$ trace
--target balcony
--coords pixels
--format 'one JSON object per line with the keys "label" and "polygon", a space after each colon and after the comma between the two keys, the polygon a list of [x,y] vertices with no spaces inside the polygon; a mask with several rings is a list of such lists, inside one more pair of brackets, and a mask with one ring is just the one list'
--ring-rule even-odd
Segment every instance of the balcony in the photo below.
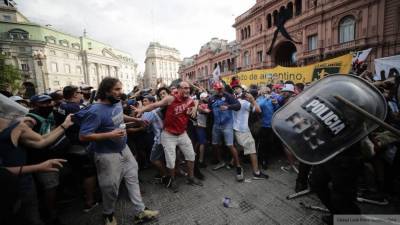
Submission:
{"label": "balcony", "polygon": [[327,53],[336,52],[342,51],[355,49],[363,47],[367,44],[366,38],[362,38],[351,41],[342,43],[340,43],[334,44],[325,48]]}

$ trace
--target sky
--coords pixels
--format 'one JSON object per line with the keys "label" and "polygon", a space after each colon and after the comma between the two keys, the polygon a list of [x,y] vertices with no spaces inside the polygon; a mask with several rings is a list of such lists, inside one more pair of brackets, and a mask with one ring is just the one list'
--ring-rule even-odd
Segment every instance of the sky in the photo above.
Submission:
{"label": "sky", "polygon": [[236,18],[255,4],[256,0],[117,0],[15,0],[19,11],[31,21],[43,25],[50,24],[53,28],[77,36],[81,36],[85,28],[88,36],[96,40],[109,44],[115,48],[130,53],[139,66],[139,71],[144,72],[145,53],[150,41],[156,41],[163,45],[173,47],[179,50],[182,58],[191,56],[198,53],[201,46],[215,36],[229,41],[235,40],[235,31],[232,26]]}

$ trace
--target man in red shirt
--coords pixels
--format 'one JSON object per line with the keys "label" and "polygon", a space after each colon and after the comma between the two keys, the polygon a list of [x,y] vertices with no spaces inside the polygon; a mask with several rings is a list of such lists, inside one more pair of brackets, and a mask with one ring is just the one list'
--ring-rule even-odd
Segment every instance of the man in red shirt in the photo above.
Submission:
{"label": "man in red shirt", "polygon": [[167,108],[164,121],[164,128],[161,135],[161,143],[164,148],[166,162],[166,166],[169,170],[170,178],[167,183],[167,187],[169,187],[175,192],[179,191],[175,178],[175,173],[176,147],[178,147],[183,154],[187,163],[188,173],[187,183],[191,185],[197,185],[202,186],[202,183],[194,178],[193,173],[195,155],[192,143],[186,132],[188,122],[190,115],[196,115],[197,103],[190,98],[190,85],[186,82],[181,82],[178,87],[178,94],[167,96],[160,101],[135,110],[140,115],[144,112],[150,111],[160,107],[166,106]]}

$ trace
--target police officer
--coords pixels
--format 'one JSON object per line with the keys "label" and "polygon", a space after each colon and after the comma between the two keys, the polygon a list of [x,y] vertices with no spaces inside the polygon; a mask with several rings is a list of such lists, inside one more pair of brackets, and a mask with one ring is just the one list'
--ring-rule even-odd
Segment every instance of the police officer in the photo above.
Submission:
{"label": "police officer", "polygon": [[[360,146],[359,142],[354,144],[344,151],[328,161],[313,167],[311,178],[311,190],[316,193],[321,201],[329,210],[331,214],[330,216],[325,216],[321,219],[328,224],[333,224],[333,214],[360,214],[360,210],[356,203],[355,203],[357,195],[357,179],[360,173],[362,167]],[[329,184],[332,181],[332,188],[330,191]]]}

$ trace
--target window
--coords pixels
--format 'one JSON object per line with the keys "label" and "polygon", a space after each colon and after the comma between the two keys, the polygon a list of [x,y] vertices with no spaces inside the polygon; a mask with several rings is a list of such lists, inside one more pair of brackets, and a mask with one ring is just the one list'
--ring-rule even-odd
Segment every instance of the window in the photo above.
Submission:
{"label": "window", "polygon": [[88,44],[88,49],[91,50],[92,48],[92,43],[90,42],[86,43]]}
{"label": "window", "polygon": [[287,5],[287,10],[289,19],[293,17],[293,3],[291,2],[290,1]]}
{"label": "window", "polygon": [[3,15],[3,20],[6,21],[11,21],[11,16],[9,15]]}
{"label": "window", "polygon": [[308,49],[309,51],[313,50],[317,48],[317,35],[311,35],[313,36],[309,36],[308,39]]}
{"label": "window", "polygon": [[271,28],[272,26],[272,19],[271,14],[268,14],[267,17],[267,28]]}
{"label": "window", "polygon": [[298,16],[301,14],[302,10],[302,0],[295,0],[295,15]]}
{"label": "window", "polygon": [[80,66],[77,66],[76,68],[77,74],[82,74],[82,70]]}
{"label": "window", "polygon": [[342,43],[352,41],[355,39],[355,19],[351,16],[347,16],[342,19],[339,24],[339,43]]}
{"label": "window", "polygon": [[22,71],[29,71],[29,65],[25,63],[22,63],[21,66]]}
{"label": "window", "polygon": [[56,43],[56,38],[52,36],[46,36],[45,38],[46,42],[54,44]]}
{"label": "window", "polygon": [[20,29],[13,29],[8,32],[9,36],[10,39],[17,40],[25,40],[29,39],[29,33],[27,31]]}
{"label": "window", "polygon": [[49,51],[50,55],[56,55],[56,51],[55,50],[51,50]]}
{"label": "window", "polygon": [[69,47],[69,44],[67,40],[61,40],[60,39],[59,44],[65,47]]}
{"label": "window", "polygon": [[19,51],[21,52],[25,52],[26,51],[25,47],[19,47]]}
{"label": "window", "polygon": [[260,64],[263,60],[263,51],[258,51],[257,54],[257,59]]}
{"label": "window", "polygon": [[72,44],[72,48],[79,50],[80,50],[80,44],[78,43],[72,43],[71,46]]}
{"label": "window", "polygon": [[65,72],[66,73],[70,74],[71,72],[71,70],[70,65],[66,64],[64,64],[64,68]]}
{"label": "window", "polygon": [[243,66],[248,66],[250,63],[250,55],[248,51],[245,51],[243,55]]}
{"label": "window", "polygon": [[53,62],[51,64],[51,71],[54,72],[58,72],[58,67],[57,63]]}
{"label": "window", "polygon": [[68,53],[65,53],[63,54],[65,58],[69,58],[69,57]]}
{"label": "window", "polygon": [[55,85],[59,85],[61,83],[58,81],[53,81],[54,86]]}

